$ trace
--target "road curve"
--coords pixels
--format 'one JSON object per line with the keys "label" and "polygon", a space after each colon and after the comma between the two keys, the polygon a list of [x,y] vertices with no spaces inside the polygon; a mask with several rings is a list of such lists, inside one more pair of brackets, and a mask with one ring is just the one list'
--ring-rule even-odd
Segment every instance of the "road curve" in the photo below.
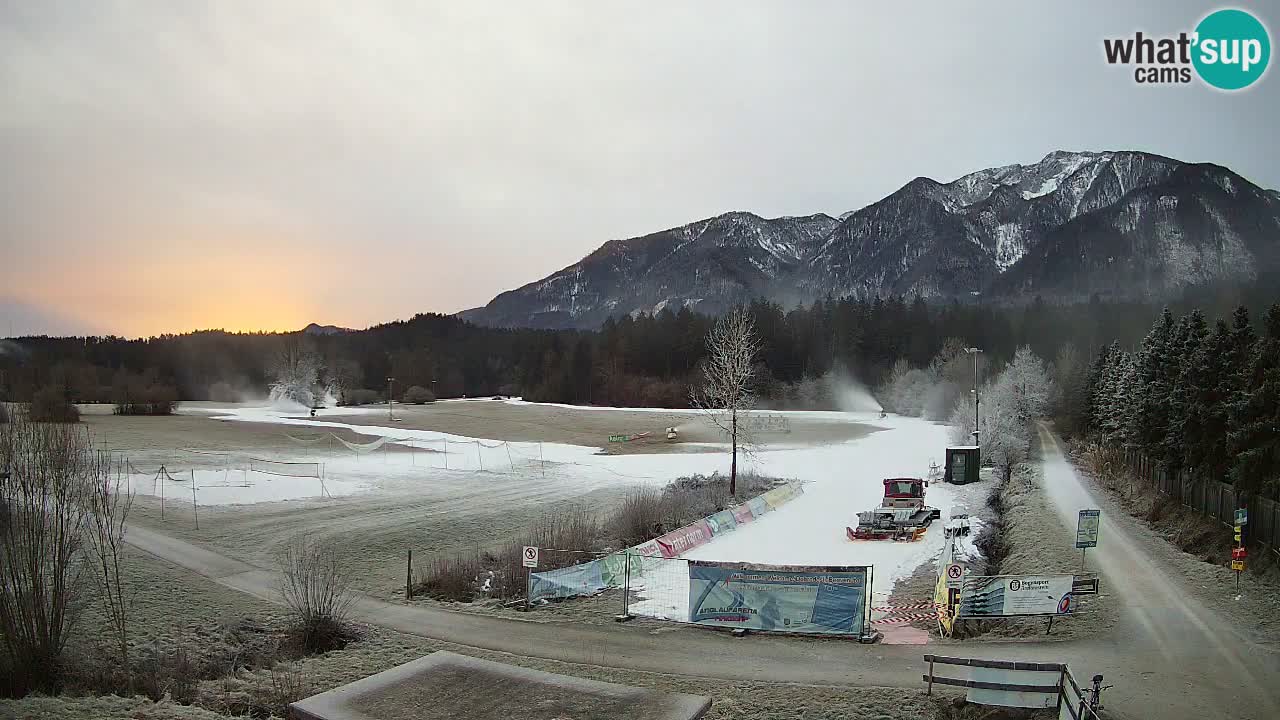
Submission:
{"label": "road curve", "polygon": [[[1113,636],[1068,642],[947,642],[930,647],[933,652],[1010,660],[1068,662],[1082,680],[1100,671],[1115,688],[1107,695],[1107,707],[1125,717],[1198,720],[1205,717],[1278,718],[1276,688],[1280,688],[1280,664],[1273,649],[1250,645],[1226,632],[1219,617],[1189,600],[1165,603],[1150,598],[1178,594],[1176,578],[1164,577],[1135,545],[1108,542],[1132,551],[1094,554],[1109,557],[1102,570],[1128,600],[1148,598],[1135,604],[1131,622],[1121,622]],[[800,639],[758,635],[743,639],[701,628],[675,626],[657,634],[642,626],[529,621],[454,612],[426,605],[402,605],[360,595],[352,609],[354,619],[406,633],[477,648],[565,662],[707,678],[843,686],[920,687],[924,667],[920,646],[861,645],[847,640]],[[279,575],[135,524],[129,527],[126,540],[135,547],[236,590],[279,603]],[[1075,511],[1090,497],[1049,436],[1045,444],[1045,478],[1055,503],[1074,529]],[[1108,514],[1103,517],[1103,539],[1123,538],[1125,519]]]}

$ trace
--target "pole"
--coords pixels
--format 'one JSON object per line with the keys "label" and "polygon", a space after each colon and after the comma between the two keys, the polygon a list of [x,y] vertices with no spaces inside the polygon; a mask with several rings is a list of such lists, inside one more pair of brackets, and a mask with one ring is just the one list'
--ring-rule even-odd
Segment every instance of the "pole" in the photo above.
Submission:
{"label": "pole", "polygon": [[1087,548],[1081,548],[1082,552],[1081,572],[1083,573],[1085,570],[1085,561],[1087,550]]}
{"label": "pole", "polygon": [[541,440],[539,442],[539,454],[541,473],[545,480],[545,462],[543,454],[543,444]]}
{"label": "pole", "polygon": [[628,551],[624,551],[625,555],[624,578],[624,582],[622,596],[622,613],[620,617],[624,620],[629,617],[629,603],[630,561],[631,553]]}
{"label": "pole", "polygon": [[388,419],[393,421],[392,402],[392,384],[395,378],[391,377],[387,377],[388,389]]}
{"label": "pole", "polygon": [[974,440],[975,446],[980,446],[979,419],[978,373],[978,352],[975,347],[974,355],[974,384],[975,426],[975,433]]}
{"label": "pole", "polygon": [[195,529],[199,530],[198,519],[198,510],[196,492],[197,494],[197,487],[194,472],[194,468],[190,470],[191,475],[193,498],[193,512],[195,524]]}
{"label": "pole", "polygon": [[165,473],[163,464],[157,474],[157,478],[160,484],[161,506],[161,515],[162,521],[164,520],[165,506],[165,482],[161,475]]}
{"label": "pole", "polygon": [[510,443],[504,441],[505,446],[509,461],[509,465],[512,473],[514,473],[514,466],[510,451]]}
{"label": "pole", "polygon": [[448,462],[447,436],[442,436],[443,442],[444,452],[443,450],[445,469],[447,470],[449,469]]}
{"label": "pole", "polygon": [[407,600],[412,600],[413,596],[412,591],[412,550],[411,547],[408,551],[407,570],[405,591]]}

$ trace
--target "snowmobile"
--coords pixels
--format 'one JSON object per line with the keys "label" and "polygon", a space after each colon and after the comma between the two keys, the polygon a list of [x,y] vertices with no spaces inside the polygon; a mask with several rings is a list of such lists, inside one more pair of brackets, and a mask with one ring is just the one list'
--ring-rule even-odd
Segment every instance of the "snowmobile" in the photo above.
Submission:
{"label": "snowmobile", "polygon": [[914,541],[923,537],[932,521],[940,517],[940,510],[924,504],[926,481],[918,478],[893,478],[884,480],[884,495],[880,506],[858,514],[857,528],[847,527],[846,533],[849,540],[877,540]]}

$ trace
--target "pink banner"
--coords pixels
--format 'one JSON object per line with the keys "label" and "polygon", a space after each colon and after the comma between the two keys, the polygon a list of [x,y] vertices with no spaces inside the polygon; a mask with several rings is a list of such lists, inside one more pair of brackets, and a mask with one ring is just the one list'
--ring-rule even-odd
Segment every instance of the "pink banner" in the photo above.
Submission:
{"label": "pink banner", "polygon": [[755,518],[748,504],[744,503],[733,508],[732,512],[736,521],[739,525],[750,522]]}
{"label": "pink banner", "polygon": [[663,554],[660,546],[653,539],[647,542],[632,548],[632,553],[643,556],[651,556],[655,557]]}
{"label": "pink banner", "polygon": [[660,537],[656,541],[661,549],[663,556],[669,558],[676,557],[711,540],[713,534],[710,527],[705,519],[679,529]]}

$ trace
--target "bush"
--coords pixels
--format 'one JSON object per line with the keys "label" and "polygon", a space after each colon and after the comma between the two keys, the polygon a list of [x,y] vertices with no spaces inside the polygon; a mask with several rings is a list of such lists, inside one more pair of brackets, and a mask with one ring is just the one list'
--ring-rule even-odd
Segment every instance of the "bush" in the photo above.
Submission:
{"label": "bush", "polygon": [[402,397],[402,403],[415,404],[422,404],[436,401],[435,395],[424,387],[415,385],[407,389]]}
{"label": "bush", "polygon": [[29,419],[34,422],[74,423],[79,422],[79,411],[66,397],[64,389],[58,386],[47,386],[36,392],[32,399],[29,410]]}
{"label": "bush", "polygon": [[378,402],[379,398],[378,394],[374,391],[365,389],[346,389],[342,391],[342,400],[340,404],[346,406],[352,406],[372,404]]}
{"label": "bush", "polygon": [[347,614],[355,596],[348,573],[341,567],[336,550],[332,545],[321,544],[306,536],[302,536],[285,547],[280,556],[283,577],[281,590],[286,604],[293,614],[294,630],[301,645],[307,652],[320,653],[342,648],[354,637],[347,625]]}
{"label": "bush", "polygon": [[117,415],[163,416],[172,415],[178,406],[176,389],[168,386],[154,385],[144,387],[132,382],[125,386],[117,388],[113,413]]}

